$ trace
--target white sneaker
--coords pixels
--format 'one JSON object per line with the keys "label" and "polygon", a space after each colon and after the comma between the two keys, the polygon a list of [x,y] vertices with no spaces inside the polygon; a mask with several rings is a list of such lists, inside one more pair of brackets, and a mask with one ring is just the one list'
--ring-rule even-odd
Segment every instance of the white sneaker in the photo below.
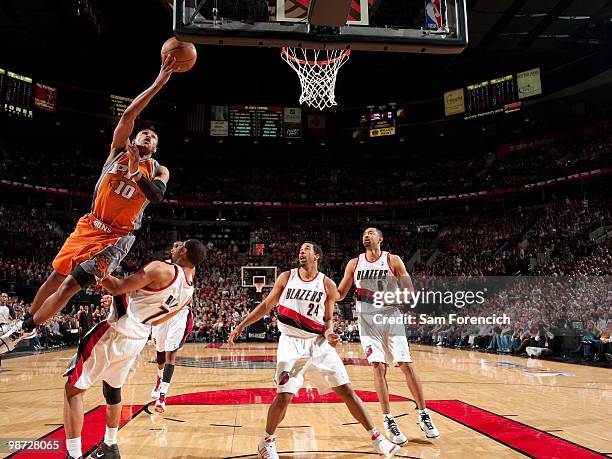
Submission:
{"label": "white sneaker", "polygon": [[396,455],[401,451],[401,447],[390,442],[378,431],[372,438],[372,444],[375,450],[386,458],[390,458]]}
{"label": "white sneaker", "polygon": [[159,413],[164,413],[166,404],[165,405],[166,399],[165,394],[160,394],[156,401],[155,406],[155,411]]}
{"label": "white sneaker", "polygon": [[430,415],[427,413],[421,413],[420,418],[419,425],[422,431],[426,433],[426,438],[439,438],[440,434],[436,427],[431,419]]}
{"label": "white sneaker", "polygon": [[19,320],[13,324],[9,330],[4,335],[0,336],[0,355],[7,353],[13,350],[17,343],[25,339],[30,339],[36,337],[36,329],[29,332],[24,331],[22,328],[23,321]]}
{"label": "white sneaker", "polygon": [[385,416],[384,425],[386,435],[388,436],[391,442],[397,445],[401,445],[405,444],[408,440],[406,436],[400,431],[398,426],[394,418]]}
{"label": "white sneaker", "polygon": [[275,436],[265,436],[261,438],[259,443],[258,450],[259,458],[264,459],[280,459],[276,447],[275,440]]}
{"label": "white sneaker", "polygon": [[162,381],[162,377],[161,379],[158,375],[154,388],[151,392],[151,398],[156,399],[158,399],[160,394],[160,389]]}

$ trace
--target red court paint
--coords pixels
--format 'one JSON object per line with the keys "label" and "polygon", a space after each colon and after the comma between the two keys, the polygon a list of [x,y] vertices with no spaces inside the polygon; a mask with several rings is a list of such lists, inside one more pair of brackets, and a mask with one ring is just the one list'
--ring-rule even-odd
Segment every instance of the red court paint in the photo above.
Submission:
{"label": "red court paint", "polygon": [[[256,404],[271,404],[277,393],[273,387],[268,389],[241,389],[216,391],[193,393],[169,397],[166,401],[166,405],[233,405]],[[293,399],[292,403],[344,403],[333,392],[323,395],[319,394],[316,389],[308,390],[301,388]],[[365,402],[378,402],[376,392],[356,390],[356,394]],[[404,402],[409,400],[405,398],[395,395],[390,395],[390,401],[395,402]]]}
{"label": "red court paint", "polygon": [[606,458],[606,456],[594,451],[540,430],[531,427],[457,400],[433,400],[427,402],[427,407],[447,417],[495,440],[517,451],[534,458],[559,459],[579,459]]}
{"label": "red court paint", "polygon": [[[106,411],[105,406],[99,406],[85,414],[84,425],[82,435],[82,450],[84,454],[102,440],[103,440],[105,432],[105,415]],[[49,453],[45,453],[40,451],[19,453],[9,457],[24,459],[63,459],[66,457],[65,442],[65,429],[61,427],[40,438],[40,440],[60,440],[61,444],[61,451]],[[137,413],[145,407],[142,405],[123,405],[120,421],[120,427],[122,427],[130,421]]]}

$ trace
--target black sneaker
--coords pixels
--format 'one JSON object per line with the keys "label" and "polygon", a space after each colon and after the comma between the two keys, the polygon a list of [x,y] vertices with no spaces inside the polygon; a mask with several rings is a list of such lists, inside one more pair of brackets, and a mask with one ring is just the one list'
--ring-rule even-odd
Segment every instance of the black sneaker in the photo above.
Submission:
{"label": "black sneaker", "polygon": [[72,455],[71,457],[69,453],[67,453],[65,459],[83,459],[81,455],[79,458],[73,458]]}
{"label": "black sneaker", "polygon": [[117,443],[115,445],[109,446],[102,442],[95,451],[91,454],[90,458],[95,459],[102,459],[100,458],[109,459],[120,459],[120,455]]}

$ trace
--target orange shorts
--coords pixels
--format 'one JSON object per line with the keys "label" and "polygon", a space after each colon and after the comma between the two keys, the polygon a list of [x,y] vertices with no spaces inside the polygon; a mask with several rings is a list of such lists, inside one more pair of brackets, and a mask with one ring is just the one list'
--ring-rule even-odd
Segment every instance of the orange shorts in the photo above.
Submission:
{"label": "orange shorts", "polygon": [[120,232],[99,221],[90,214],[80,218],[74,231],[68,238],[52,263],[54,270],[64,276],[68,276],[79,264],[87,272],[94,275],[100,279],[113,272],[128,253],[135,239],[133,234],[126,232]]}

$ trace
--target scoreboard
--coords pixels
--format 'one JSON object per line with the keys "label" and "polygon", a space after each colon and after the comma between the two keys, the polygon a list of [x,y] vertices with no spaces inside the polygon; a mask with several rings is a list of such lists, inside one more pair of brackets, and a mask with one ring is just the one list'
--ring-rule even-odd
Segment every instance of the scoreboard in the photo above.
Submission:
{"label": "scoreboard", "polygon": [[360,125],[369,127],[368,128],[369,137],[373,138],[377,137],[392,136],[396,135],[396,121],[406,116],[406,110],[402,107],[398,108],[397,103],[392,102],[378,106],[368,106],[366,112],[362,112],[360,118]]}
{"label": "scoreboard", "polygon": [[132,98],[111,94],[109,97],[109,108],[110,118],[109,122],[114,125],[120,119],[124,112],[132,102],[133,100]]}
{"label": "scoreboard", "polygon": [[0,69],[0,111],[4,112],[10,115],[14,115],[29,118],[33,117],[33,83],[32,78],[2,69]]}
{"label": "scoreboard", "polygon": [[519,100],[517,84],[514,75],[509,75],[468,86],[466,93],[466,108],[467,114],[466,119],[471,119],[498,113],[512,111]]}
{"label": "scoreboard", "polygon": [[235,137],[274,138],[284,138],[284,107],[280,106],[259,106],[237,105],[231,105],[229,108],[229,136]]}

